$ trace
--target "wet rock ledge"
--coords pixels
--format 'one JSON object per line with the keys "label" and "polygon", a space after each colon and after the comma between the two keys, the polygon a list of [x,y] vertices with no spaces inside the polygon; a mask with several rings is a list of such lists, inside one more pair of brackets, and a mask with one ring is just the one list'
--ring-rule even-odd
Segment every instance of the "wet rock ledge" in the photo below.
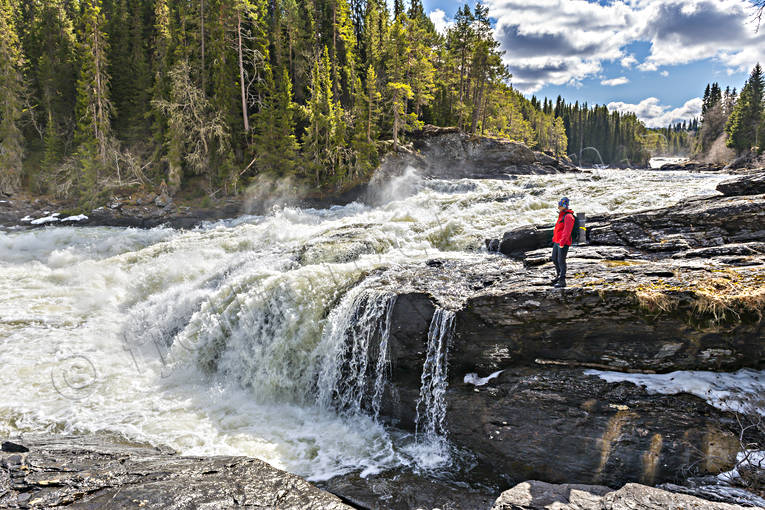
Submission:
{"label": "wet rock ledge", "polygon": [[168,510],[209,508],[214,509],[246,508],[340,510],[353,509],[336,496],[319,489],[299,477],[279,470],[257,459],[242,457],[182,457],[167,449],[127,444],[118,438],[67,436],[27,436],[22,440],[4,441],[0,455],[0,508],[33,508],[112,509],[159,508]]}

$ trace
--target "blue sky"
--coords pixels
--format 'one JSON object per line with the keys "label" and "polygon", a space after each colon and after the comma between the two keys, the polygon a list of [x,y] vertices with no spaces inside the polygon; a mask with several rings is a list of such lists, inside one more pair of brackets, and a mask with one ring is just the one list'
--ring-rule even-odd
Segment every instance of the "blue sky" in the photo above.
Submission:
{"label": "blue sky", "polygon": [[[718,81],[722,87],[741,88],[752,66],[758,61],[765,63],[765,27],[757,33],[751,21],[753,9],[751,0],[624,0],[620,1],[556,0],[484,0],[496,24],[496,35],[507,53],[505,59],[513,75],[512,84],[528,95],[555,97],[560,94],[567,100],[609,105],[613,109],[634,111],[650,126],[664,125],[668,122],[694,117],[700,113],[700,100],[707,82]],[[425,8],[439,27],[449,23],[461,2],[442,0],[423,0]]]}

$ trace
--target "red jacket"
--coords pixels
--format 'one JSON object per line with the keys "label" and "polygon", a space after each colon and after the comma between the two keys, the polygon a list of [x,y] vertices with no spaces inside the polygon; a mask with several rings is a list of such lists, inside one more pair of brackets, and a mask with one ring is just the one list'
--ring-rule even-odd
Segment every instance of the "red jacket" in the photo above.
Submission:
{"label": "red jacket", "polygon": [[561,246],[570,246],[572,243],[572,233],[575,221],[574,215],[574,211],[567,209],[560,213],[553,232],[553,243],[557,243]]}

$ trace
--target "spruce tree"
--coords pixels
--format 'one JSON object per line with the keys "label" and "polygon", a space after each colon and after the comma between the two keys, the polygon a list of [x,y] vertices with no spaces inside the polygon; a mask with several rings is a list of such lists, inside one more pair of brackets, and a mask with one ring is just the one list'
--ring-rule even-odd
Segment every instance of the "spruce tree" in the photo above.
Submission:
{"label": "spruce tree", "polygon": [[[167,121],[165,116],[156,105],[169,100],[169,83],[168,74],[170,67],[172,36],[171,31],[170,11],[166,0],[156,0],[154,6],[153,45],[153,53],[151,61],[153,80],[150,92],[151,96],[151,131],[154,143],[154,160],[161,162],[157,166],[159,173],[166,182],[171,180],[170,175],[180,175],[182,162],[178,153],[173,160],[168,157]],[[167,174],[164,170],[165,162],[168,169]]]}
{"label": "spruce tree", "polygon": [[306,115],[308,119],[308,124],[304,138],[303,146],[310,168],[314,175],[314,180],[317,187],[321,184],[325,166],[329,161],[330,146],[333,135],[333,125],[335,118],[335,104],[332,90],[330,62],[328,49],[325,45],[323,53],[315,58],[310,89],[310,95],[306,110]]}
{"label": "spruce tree", "polygon": [[84,167],[85,186],[90,187],[95,186],[98,176],[98,167],[106,167],[108,163],[108,151],[111,140],[111,118],[112,108],[109,96],[109,82],[107,54],[108,48],[107,37],[104,31],[105,20],[101,5],[101,0],[86,0],[83,6],[82,28],[79,33],[78,49],[80,69],[77,85],[75,144]]}
{"label": "spruce tree", "polygon": [[23,108],[23,85],[21,73],[22,57],[18,36],[13,18],[12,5],[9,0],[0,0],[0,194],[11,194],[18,190],[21,183],[23,148],[23,137],[19,124]]}
{"label": "spruce tree", "polygon": [[52,0],[43,3],[35,4],[34,17],[30,27],[30,35],[37,43],[37,54],[29,57],[37,63],[32,74],[36,83],[35,96],[40,103],[45,125],[43,156],[41,167],[46,172],[53,171],[66,154],[66,148],[71,140],[71,127],[73,123],[76,92],[77,67],[76,42],[73,27],[62,0]]}
{"label": "spruce tree", "polygon": [[362,55],[367,66],[372,66],[380,79],[385,70],[384,61],[383,63],[388,31],[388,19],[387,8],[384,2],[380,6],[380,0],[368,0],[364,23],[365,29],[363,33],[362,44]]}
{"label": "spruce tree", "polygon": [[759,62],[753,69],[737,100],[726,126],[726,130],[729,136],[727,144],[739,154],[758,146],[762,145],[761,139],[763,134],[760,130],[763,122],[763,103],[765,87],[765,78]]}
{"label": "spruce tree", "polygon": [[285,66],[280,74],[276,71],[265,79],[270,92],[262,109],[256,117],[255,128],[254,146],[257,152],[256,168],[259,173],[269,173],[273,175],[283,176],[293,174],[297,167],[299,147],[295,138],[293,114],[296,106],[292,99],[292,90],[290,78]]}
{"label": "spruce tree", "polygon": [[405,31],[409,40],[408,50],[407,69],[408,81],[412,89],[415,114],[419,117],[422,112],[422,108],[427,105],[434,99],[435,80],[435,69],[433,63],[432,41],[429,33],[419,18],[406,19]]}
{"label": "spruce tree", "polygon": [[402,0],[394,0],[394,6],[393,11],[394,17],[394,21],[400,16],[404,14],[405,14],[405,10],[404,1]]}
{"label": "spruce tree", "polygon": [[332,29],[333,33],[331,58],[332,64],[333,94],[345,106],[350,107],[352,102],[353,90],[356,81],[357,65],[357,42],[355,32],[352,25],[348,0],[332,0]]}
{"label": "spruce tree", "polygon": [[358,77],[355,88],[355,97],[353,114],[354,120],[354,134],[352,142],[353,153],[352,164],[352,177],[356,178],[368,174],[377,162],[377,150],[375,140],[376,123],[379,112],[378,104],[381,96],[377,90],[376,77],[371,65],[367,73],[368,79],[372,78],[368,83],[365,90]]}
{"label": "spruce tree", "polygon": [[365,96],[366,116],[365,122],[366,130],[366,137],[368,142],[371,143],[377,139],[378,133],[378,127],[380,112],[381,93],[379,92],[377,75],[374,68],[371,64],[367,69],[366,92]]}
{"label": "spruce tree", "polygon": [[407,14],[408,18],[414,20],[421,21],[427,18],[425,14],[423,5],[421,0],[411,0],[410,7]]}

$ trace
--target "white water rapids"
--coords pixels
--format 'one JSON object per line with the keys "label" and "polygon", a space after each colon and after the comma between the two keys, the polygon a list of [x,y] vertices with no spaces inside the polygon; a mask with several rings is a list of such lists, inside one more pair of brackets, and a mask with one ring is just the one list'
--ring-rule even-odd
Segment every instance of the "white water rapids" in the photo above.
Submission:
{"label": "white water rapids", "polygon": [[[412,171],[380,190],[381,206],[355,204],[324,210],[283,209],[261,217],[244,217],[191,230],[54,227],[0,233],[0,435],[39,432],[116,432],[134,440],[168,445],[185,454],[249,454],[316,481],[354,470],[370,473],[390,467],[429,465],[431,452],[411,435],[381,426],[376,419],[387,371],[385,349],[394,296],[376,291],[371,269],[418,263],[434,257],[473,260],[482,256],[483,239],[523,224],[555,221],[557,199],[566,194],[574,210],[593,214],[665,206],[692,195],[711,194],[725,176],[641,171],[597,170],[591,174],[518,177],[508,181],[423,181]],[[435,364],[421,396],[422,425],[437,434],[445,412]],[[443,343],[431,359],[443,363]]]}

